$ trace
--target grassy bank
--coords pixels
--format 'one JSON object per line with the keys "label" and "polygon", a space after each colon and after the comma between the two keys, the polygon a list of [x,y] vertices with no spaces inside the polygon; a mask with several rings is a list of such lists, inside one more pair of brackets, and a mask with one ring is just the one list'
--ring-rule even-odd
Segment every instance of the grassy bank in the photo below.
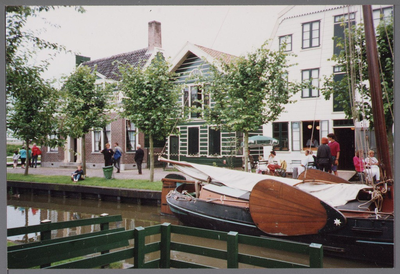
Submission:
{"label": "grassy bank", "polygon": [[89,177],[82,181],[77,182],[73,182],[68,176],[60,176],[52,175],[54,176],[40,175],[28,175],[8,173],[7,176],[7,181],[16,181],[33,182],[44,183],[57,184],[80,185],[89,186],[108,187],[119,188],[138,189],[149,190],[162,191],[162,183],[159,181],[155,182],[151,182],[147,180],[120,179],[107,179],[99,177]]}

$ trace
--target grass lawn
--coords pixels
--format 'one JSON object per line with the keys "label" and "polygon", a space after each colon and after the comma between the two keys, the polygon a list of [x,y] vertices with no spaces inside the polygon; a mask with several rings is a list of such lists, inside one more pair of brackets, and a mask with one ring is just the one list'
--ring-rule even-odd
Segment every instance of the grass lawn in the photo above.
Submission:
{"label": "grass lawn", "polygon": [[40,175],[28,175],[8,173],[7,178],[8,181],[22,181],[44,183],[57,184],[80,185],[89,186],[108,187],[119,188],[138,189],[149,190],[162,191],[162,181],[151,182],[148,180],[119,179],[107,179],[99,177],[89,177],[82,181],[75,182],[71,181],[70,177],[66,176],[60,176],[52,175],[54,176]]}

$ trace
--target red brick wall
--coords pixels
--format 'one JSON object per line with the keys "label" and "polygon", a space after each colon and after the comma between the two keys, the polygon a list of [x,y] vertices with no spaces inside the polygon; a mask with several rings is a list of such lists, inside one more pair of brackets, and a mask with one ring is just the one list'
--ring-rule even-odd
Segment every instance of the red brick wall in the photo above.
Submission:
{"label": "red brick wall", "polygon": [[[125,169],[133,169],[135,164],[134,158],[135,154],[134,152],[126,152],[126,119],[120,117],[115,113],[111,114],[111,118],[115,120],[111,122],[111,146],[113,149],[116,141],[122,149],[123,153],[120,163],[121,165],[125,165]],[[85,148],[86,156],[86,163],[88,168],[101,168],[104,164],[104,159],[103,155],[99,152],[92,152],[92,132],[85,135],[85,140],[86,144]],[[64,150],[60,146],[58,153],[47,152],[47,147],[42,147],[42,161],[45,166],[52,166],[51,162],[52,163],[59,163],[53,166],[59,166],[64,160]],[[146,167],[148,150],[142,146],[144,146],[144,133],[139,133],[136,137],[145,152],[145,157],[143,163],[143,167]]]}

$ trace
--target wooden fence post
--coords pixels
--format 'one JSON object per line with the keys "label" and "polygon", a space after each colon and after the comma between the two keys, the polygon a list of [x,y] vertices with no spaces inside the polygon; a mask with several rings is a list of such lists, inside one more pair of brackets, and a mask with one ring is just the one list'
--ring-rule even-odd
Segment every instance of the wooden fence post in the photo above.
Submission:
{"label": "wooden fence post", "polygon": [[239,237],[238,232],[232,232],[232,231],[227,234],[227,268],[238,268],[238,239]]}
{"label": "wooden fence post", "polygon": [[319,244],[311,243],[309,246],[310,250],[309,254],[310,258],[310,268],[323,268],[323,248],[321,244]]}
{"label": "wooden fence post", "polygon": [[160,253],[160,268],[165,268],[169,269],[170,267],[170,253],[171,233],[171,224],[169,223],[163,223],[161,226],[161,232]]}
{"label": "wooden fence post", "polygon": [[[51,230],[48,230],[40,232],[40,241],[46,240],[50,240],[51,238]],[[51,220],[47,219],[40,221],[41,224],[50,224],[51,222]],[[40,265],[40,268],[43,268],[51,266],[51,264],[43,264],[45,265]]]}
{"label": "wooden fence post", "polygon": [[[104,222],[106,223],[100,223],[100,229],[101,231],[108,230],[109,228],[109,222]],[[99,218],[109,216],[109,214],[107,213],[103,213],[99,216],[101,217]],[[102,251],[101,254],[105,254],[111,252],[108,250],[104,250],[106,251]],[[101,268],[104,268],[110,265],[109,264],[101,266]]]}
{"label": "wooden fence post", "polygon": [[144,267],[145,253],[145,229],[142,227],[136,227],[134,230],[134,268],[142,268]]}

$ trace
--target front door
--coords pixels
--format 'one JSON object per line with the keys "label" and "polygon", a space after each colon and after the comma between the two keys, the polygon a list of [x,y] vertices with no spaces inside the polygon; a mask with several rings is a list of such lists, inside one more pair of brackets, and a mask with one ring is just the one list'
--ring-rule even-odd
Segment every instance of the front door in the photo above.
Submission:
{"label": "front door", "polygon": [[70,162],[76,162],[77,160],[77,153],[78,147],[77,143],[77,138],[70,138],[70,146],[69,151],[70,155],[69,160],[70,158]]}
{"label": "front door", "polygon": [[169,149],[170,159],[173,160],[178,160],[179,162],[179,137],[177,136],[170,136]]}

